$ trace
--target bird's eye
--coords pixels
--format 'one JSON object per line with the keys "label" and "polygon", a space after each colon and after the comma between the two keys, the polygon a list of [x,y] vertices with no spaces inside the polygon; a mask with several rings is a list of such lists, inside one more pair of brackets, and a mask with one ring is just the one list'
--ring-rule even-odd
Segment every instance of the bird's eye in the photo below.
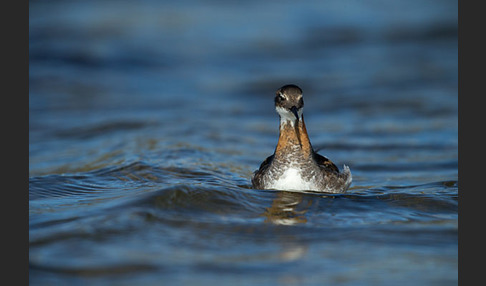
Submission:
{"label": "bird's eye", "polygon": [[286,97],[284,96],[280,93],[278,95],[279,100],[283,101],[286,100]]}

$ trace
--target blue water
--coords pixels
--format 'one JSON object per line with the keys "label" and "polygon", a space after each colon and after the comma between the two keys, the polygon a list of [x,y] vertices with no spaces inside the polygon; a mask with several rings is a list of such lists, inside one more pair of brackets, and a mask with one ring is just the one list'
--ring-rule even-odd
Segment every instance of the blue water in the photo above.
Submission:
{"label": "blue water", "polygon": [[[306,1],[306,5],[292,1],[267,2],[247,1],[138,1],[29,1],[29,282],[33,285],[107,285],[363,285],[457,285],[458,219],[457,1]],[[298,193],[251,189],[250,177],[264,159],[273,153],[278,137],[278,116],[273,107],[274,90],[292,82],[304,90],[306,123],[312,145],[342,168],[343,164],[350,166],[354,181],[346,194]]]}

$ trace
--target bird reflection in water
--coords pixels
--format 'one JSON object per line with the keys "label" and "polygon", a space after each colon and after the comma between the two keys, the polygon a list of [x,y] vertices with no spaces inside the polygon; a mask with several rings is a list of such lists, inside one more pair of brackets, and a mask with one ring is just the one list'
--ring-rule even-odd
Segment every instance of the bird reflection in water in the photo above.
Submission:
{"label": "bird reflection in water", "polygon": [[266,217],[265,222],[269,222],[274,224],[283,225],[293,225],[308,222],[305,214],[313,201],[309,200],[306,202],[302,203],[304,198],[303,193],[292,192],[284,191],[279,191],[276,197],[273,201],[271,207],[267,208],[266,209],[262,216]]}

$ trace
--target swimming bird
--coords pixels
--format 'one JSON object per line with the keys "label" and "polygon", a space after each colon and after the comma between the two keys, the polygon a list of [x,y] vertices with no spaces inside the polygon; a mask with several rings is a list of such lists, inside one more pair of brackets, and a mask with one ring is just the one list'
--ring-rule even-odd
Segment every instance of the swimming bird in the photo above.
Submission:
{"label": "swimming bird", "polygon": [[352,177],[351,172],[348,166],[344,165],[342,173],[332,161],[314,151],[309,138],[304,121],[303,112],[304,103],[302,90],[296,85],[290,84],[282,87],[276,91],[275,102],[275,108],[280,117],[279,136],[277,145],[273,154],[264,160],[259,169],[255,171],[251,180],[253,188],[258,189],[274,189],[281,190],[327,192],[332,193],[343,193],[348,189],[352,181]]}

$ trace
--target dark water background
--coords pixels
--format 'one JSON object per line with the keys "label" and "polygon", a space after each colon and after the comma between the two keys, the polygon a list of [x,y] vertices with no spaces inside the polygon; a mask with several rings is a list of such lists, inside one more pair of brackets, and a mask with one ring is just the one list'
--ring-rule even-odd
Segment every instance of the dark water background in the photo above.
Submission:
{"label": "dark water background", "polygon": [[[31,285],[215,285],[456,285],[458,276],[458,108],[457,1],[432,0],[392,1],[247,1],[29,1],[29,279]],[[306,124],[312,143],[339,166],[350,165],[354,182],[346,194],[334,195],[251,190],[250,175],[275,148],[278,132],[278,117],[273,108],[274,90],[287,83],[297,84],[304,90]]]}

